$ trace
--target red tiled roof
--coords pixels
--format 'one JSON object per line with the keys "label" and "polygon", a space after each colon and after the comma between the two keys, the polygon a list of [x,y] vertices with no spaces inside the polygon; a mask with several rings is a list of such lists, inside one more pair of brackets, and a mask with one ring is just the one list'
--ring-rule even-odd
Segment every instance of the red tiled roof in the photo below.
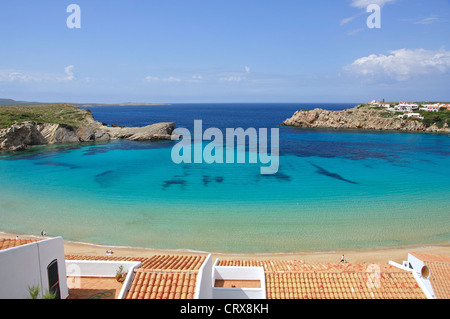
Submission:
{"label": "red tiled roof", "polygon": [[193,299],[195,291],[198,271],[207,257],[205,256],[183,256],[161,255],[157,255],[142,261],[142,267],[134,271],[136,272],[130,288],[125,299]]}
{"label": "red tiled roof", "polygon": [[138,261],[142,262],[142,266],[134,271],[134,277],[125,298],[128,299],[193,299],[195,291],[198,271],[207,257],[205,256],[186,256],[164,255],[157,255],[150,257],[133,257],[107,256],[75,256],[66,256],[66,259],[73,260],[101,260],[124,261]]}
{"label": "red tiled roof", "polygon": [[199,270],[206,258],[205,256],[180,256],[162,255],[158,255],[152,257],[147,260],[143,261],[143,264],[141,268],[149,270],[159,269],[168,270],[185,270],[194,271]]}
{"label": "red tiled roof", "polygon": [[199,270],[206,258],[205,256],[187,256],[165,255],[157,255],[150,257],[125,257],[108,255],[104,256],[94,256],[72,255],[66,255],[66,260],[94,260],[117,261],[139,261],[143,263],[140,269],[149,270],[170,270],[191,271],[195,271]]}
{"label": "red tiled roof", "polygon": [[268,299],[426,299],[426,297],[411,274],[398,272],[390,273],[380,273],[376,274],[368,272],[335,273],[322,272],[318,273],[310,272],[288,272],[284,273],[266,273],[266,293]]}
{"label": "red tiled roof", "polygon": [[67,255],[66,260],[99,260],[122,261],[140,261],[143,265],[134,271],[134,277],[125,298],[128,299],[193,299],[196,286],[196,281],[198,272],[207,256],[200,255],[196,256],[172,255],[157,255],[150,257],[125,257],[108,255],[106,256],[91,256]]}
{"label": "red tiled roof", "polygon": [[340,263],[305,263],[301,261],[253,260],[220,260],[218,266],[259,266],[264,268],[266,281],[266,294],[268,299],[391,299],[425,299],[426,297],[411,273],[388,264],[379,264],[372,268],[372,264]]}
{"label": "red tiled roof", "polygon": [[138,261],[142,262],[148,259],[149,258],[143,257],[134,257],[114,256],[110,255],[102,256],[95,256],[75,255],[65,255],[65,259],[68,260],[90,260],[111,261]]}
{"label": "red tiled roof", "polygon": [[450,256],[438,255],[427,254],[427,253],[412,252],[410,254],[423,261],[436,262],[450,263]]}
{"label": "red tiled roof", "polygon": [[196,286],[197,272],[173,272],[169,271],[165,272],[148,271],[142,270],[136,270],[134,278],[125,299],[193,299]]}
{"label": "red tiled roof", "polygon": [[[325,272],[365,272],[371,264],[367,263],[306,263],[302,261],[294,260],[220,260],[218,266],[256,266],[263,267],[268,272],[298,271]],[[403,270],[389,264],[377,264],[381,272],[403,272]]]}
{"label": "red tiled roof", "polygon": [[2,250],[19,246],[27,244],[36,242],[42,240],[40,239],[22,239],[0,238],[0,250]]}
{"label": "red tiled roof", "polygon": [[430,271],[430,275],[429,280],[433,289],[435,297],[438,299],[450,299],[450,256],[435,255],[420,253],[413,252],[412,255],[419,259],[423,261],[425,265],[429,267]]}

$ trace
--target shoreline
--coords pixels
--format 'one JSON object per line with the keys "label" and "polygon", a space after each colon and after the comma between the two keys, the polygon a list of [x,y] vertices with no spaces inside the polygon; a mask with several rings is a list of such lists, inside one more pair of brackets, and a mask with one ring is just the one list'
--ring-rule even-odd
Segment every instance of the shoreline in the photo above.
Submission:
{"label": "shoreline", "polygon": [[[403,260],[407,260],[408,253],[416,251],[428,254],[450,256],[450,243],[446,243],[423,246],[418,246],[379,248],[346,250],[325,252],[303,251],[288,253],[238,253],[216,252],[204,252],[188,250],[170,250],[146,248],[115,246],[101,245],[97,244],[71,241],[64,240],[64,245],[65,255],[102,256],[106,256],[106,250],[112,249],[114,253],[113,256],[126,257],[150,257],[156,255],[206,255],[211,253],[213,261],[217,258],[224,259],[236,259],[249,260],[253,259],[262,260],[300,260],[309,263],[338,263],[343,253],[348,262],[353,263],[386,263],[393,261],[401,264]],[[44,237],[35,235],[12,233],[0,230],[0,238],[14,238],[18,237],[24,239],[53,238],[49,236]]]}

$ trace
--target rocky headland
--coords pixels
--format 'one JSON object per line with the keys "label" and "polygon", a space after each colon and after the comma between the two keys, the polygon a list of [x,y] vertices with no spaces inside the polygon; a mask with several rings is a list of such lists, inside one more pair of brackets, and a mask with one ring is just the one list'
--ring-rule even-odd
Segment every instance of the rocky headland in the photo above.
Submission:
{"label": "rocky headland", "polygon": [[170,140],[173,132],[175,128],[175,124],[171,122],[154,124],[143,127],[121,127],[117,126],[111,127],[99,122],[95,120],[92,114],[89,110],[79,108],[73,105],[65,104],[59,104],[55,105],[25,106],[14,106],[0,107],[0,116],[1,120],[0,127],[0,150],[7,150],[14,151],[23,150],[30,146],[36,145],[80,143],[86,142],[107,141],[118,139],[124,139],[138,141]]}
{"label": "rocky headland", "polygon": [[441,127],[434,123],[428,126],[418,119],[410,118],[402,119],[398,117],[399,113],[360,105],[353,108],[340,111],[331,111],[322,109],[306,110],[297,111],[292,117],[287,119],[279,125],[286,126],[308,128],[352,129],[379,130],[408,131],[442,133],[450,133],[449,127],[447,123]]}

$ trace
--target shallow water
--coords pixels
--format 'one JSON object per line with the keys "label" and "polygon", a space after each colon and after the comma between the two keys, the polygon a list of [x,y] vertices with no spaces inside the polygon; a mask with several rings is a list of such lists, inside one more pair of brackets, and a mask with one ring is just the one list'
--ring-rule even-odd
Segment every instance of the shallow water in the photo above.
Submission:
{"label": "shallow water", "polygon": [[[441,243],[450,241],[450,169],[449,165],[450,139],[445,135],[341,130],[311,130],[280,127],[280,169],[276,175],[260,175],[261,164],[174,164],[171,159],[172,148],[176,142],[149,143],[124,141],[63,147],[45,146],[17,155],[3,154],[0,158],[0,229],[22,233],[39,234],[44,228],[50,236],[62,235],[65,239],[102,244],[151,248],[233,252],[290,252],[303,250],[322,251]],[[163,121],[174,121],[177,126],[192,129],[194,119],[202,119],[204,127],[232,128],[275,127],[298,109],[318,107],[341,109],[354,105],[245,104],[223,105],[185,105],[172,106],[100,107],[90,109],[97,120],[120,125],[143,125]]]}

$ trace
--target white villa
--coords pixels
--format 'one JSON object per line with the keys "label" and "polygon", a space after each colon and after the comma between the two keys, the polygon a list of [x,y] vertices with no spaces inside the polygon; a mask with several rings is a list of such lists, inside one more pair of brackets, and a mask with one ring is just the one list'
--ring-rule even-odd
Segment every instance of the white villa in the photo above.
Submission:
{"label": "white villa", "polygon": [[[374,100],[368,104],[373,107],[386,107],[389,111],[393,111],[409,113],[415,110],[425,111],[432,112],[438,112],[441,108],[445,108],[450,111],[450,104],[434,103],[436,104],[424,104],[420,105],[416,103],[406,102],[401,102],[396,105],[391,107],[390,103],[386,103],[377,101],[378,100]],[[414,114],[407,117],[416,117],[421,118],[415,112]]]}
{"label": "white villa", "polygon": [[423,121],[424,117],[419,113],[408,113],[400,115],[397,117],[401,119],[407,118],[411,118],[411,117],[413,118],[422,119]]}
{"label": "white villa", "polygon": [[419,105],[415,103],[400,102],[397,106],[394,107],[394,109],[399,111],[406,112],[411,112],[414,110],[415,110],[419,109]]}
{"label": "white villa", "polygon": [[[421,119],[423,117],[417,113],[412,113],[416,110],[434,112],[438,112],[441,108],[445,108],[450,111],[450,104],[434,103],[436,104],[424,104],[420,105],[416,103],[406,102],[400,102],[392,107],[390,103],[386,103],[377,101],[378,100],[374,100],[368,103],[371,107],[385,107],[387,110],[392,111],[407,113],[411,113],[413,114],[407,115],[408,118],[413,117]],[[399,116],[399,118],[404,118],[404,116]]]}
{"label": "white villa", "polygon": [[385,107],[389,108],[390,107],[390,103],[379,102],[375,100],[373,100],[373,101],[369,103],[372,107]]}
{"label": "white villa", "polygon": [[423,104],[421,108],[419,109],[421,110],[434,112],[438,112],[441,108],[445,108],[448,110],[450,109],[450,105],[449,104],[445,104],[438,103],[434,104]]}

